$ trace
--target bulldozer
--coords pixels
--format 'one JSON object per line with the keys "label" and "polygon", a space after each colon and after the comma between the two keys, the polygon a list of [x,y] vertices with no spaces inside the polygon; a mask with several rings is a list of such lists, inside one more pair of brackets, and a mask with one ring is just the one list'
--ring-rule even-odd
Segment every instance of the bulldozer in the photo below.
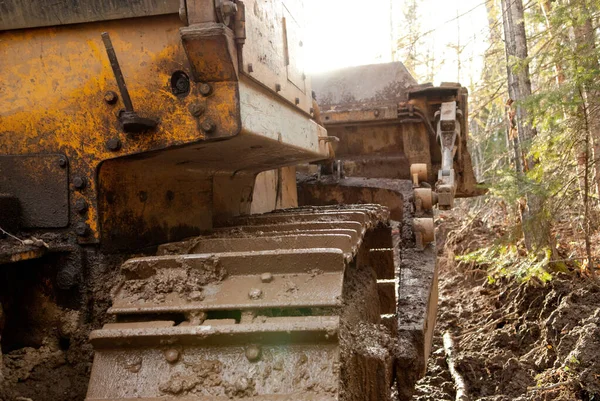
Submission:
{"label": "bulldozer", "polygon": [[401,63],[361,66],[310,76],[305,72],[303,1],[299,0],[76,0],[68,2],[4,0],[0,5],[0,364],[0,399],[115,401],[146,400],[408,400],[417,379],[424,374],[435,324],[437,292],[434,210],[451,208],[455,198],[478,195],[468,150],[468,94],[459,84],[418,85]]}

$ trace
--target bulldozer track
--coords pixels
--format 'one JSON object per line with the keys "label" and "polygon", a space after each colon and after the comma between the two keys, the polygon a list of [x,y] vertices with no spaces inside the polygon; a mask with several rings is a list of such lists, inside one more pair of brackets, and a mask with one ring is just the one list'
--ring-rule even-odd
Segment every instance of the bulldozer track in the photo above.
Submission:
{"label": "bulldozer track", "polygon": [[[121,267],[122,282],[113,298],[113,306],[108,310],[117,320],[93,332],[90,338],[96,352],[86,401],[165,400],[219,400],[224,399],[299,400],[378,399],[376,394],[388,392],[392,381],[392,369],[389,362],[343,362],[345,351],[341,333],[350,323],[343,309],[354,302],[369,304],[372,323],[379,323],[379,314],[396,312],[395,287],[389,285],[395,274],[388,209],[378,205],[354,205],[289,209],[265,214],[240,217],[226,221],[211,233],[184,241],[160,245],[156,256],[129,259]],[[346,299],[352,291],[346,290],[348,271],[368,270],[366,276],[381,280],[379,301]],[[364,369],[376,368],[364,375],[352,391],[346,390],[345,365],[357,367],[357,363]],[[353,399],[350,394],[357,389],[368,392]],[[372,381],[374,374],[382,377]]]}

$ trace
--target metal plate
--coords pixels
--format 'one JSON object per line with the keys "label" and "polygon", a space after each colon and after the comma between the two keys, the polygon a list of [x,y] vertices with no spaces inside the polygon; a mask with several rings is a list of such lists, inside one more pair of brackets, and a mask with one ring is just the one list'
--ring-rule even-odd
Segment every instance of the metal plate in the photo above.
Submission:
{"label": "metal plate", "polygon": [[301,0],[245,0],[246,16],[246,41],[242,51],[242,72],[260,83],[304,112],[309,113],[312,103],[309,79],[303,76],[304,69],[300,34],[304,24],[302,13]]}
{"label": "metal plate", "polygon": [[361,109],[371,106],[388,103],[396,104],[403,101],[408,101],[408,90],[417,83],[400,61],[382,64],[357,66],[312,75],[312,88],[316,92],[318,102],[322,112],[332,109],[341,109],[345,110],[352,109],[357,107]]}
{"label": "metal plate", "polygon": [[286,40],[287,60],[286,60],[288,80],[305,94],[305,90],[304,57],[303,41],[302,40],[300,27],[296,21],[284,5],[284,12],[283,23]]}
{"label": "metal plate", "polygon": [[70,0],[66,1],[46,0],[1,0],[0,5],[0,31],[18,29],[99,21],[167,14],[177,14],[179,10],[179,0],[89,0]]}
{"label": "metal plate", "polygon": [[66,157],[59,154],[46,154],[44,155],[20,156],[0,156],[0,193],[7,193],[13,195],[19,199],[21,205],[22,215],[21,226],[28,228],[67,227],[69,219],[68,168],[60,166],[59,160]]}

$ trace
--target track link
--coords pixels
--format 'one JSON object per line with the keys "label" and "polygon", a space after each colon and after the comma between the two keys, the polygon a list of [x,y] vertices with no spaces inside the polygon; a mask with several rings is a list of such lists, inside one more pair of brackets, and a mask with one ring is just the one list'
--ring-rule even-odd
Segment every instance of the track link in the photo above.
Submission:
{"label": "track link", "polygon": [[[242,399],[267,400],[338,400],[344,392],[344,350],[340,349],[340,330],[344,330],[344,281],[349,269],[372,269],[372,276],[379,279],[379,308],[375,305],[378,324],[379,315],[396,312],[394,261],[388,210],[378,205],[299,208],[231,219],[208,235],[160,246],[156,256],[130,259],[121,266],[122,283],[115,293],[110,313],[116,316],[116,322],[91,333],[91,342],[96,352],[86,401],[165,400],[217,400]],[[392,380],[392,368],[388,363],[365,362],[352,357],[352,363],[373,369],[356,388],[372,395],[362,394],[358,398],[341,397],[345,399],[375,399],[375,394],[387,391]]]}

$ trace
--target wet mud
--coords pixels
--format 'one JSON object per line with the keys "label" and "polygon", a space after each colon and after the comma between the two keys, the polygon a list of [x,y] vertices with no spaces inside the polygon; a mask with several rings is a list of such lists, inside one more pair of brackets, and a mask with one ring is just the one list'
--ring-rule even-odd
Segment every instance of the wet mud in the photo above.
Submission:
{"label": "wet mud", "polygon": [[[468,396],[473,400],[514,401],[579,400],[600,400],[600,286],[588,278],[562,274],[545,284],[533,279],[523,284],[507,279],[489,282],[485,271],[459,265],[454,262],[455,253],[467,252],[493,242],[495,234],[479,223],[478,234],[463,232],[459,241],[450,247],[440,249],[440,298],[437,329],[427,375],[418,384],[414,401],[455,400],[454,382],[449,373],[441,338],[446,331],[452,335],[458,348],[456,364],[466,383]],[[448,231],[457,228],[456,222],[450,219],[442,228],[441,237],[445,237]]]}

